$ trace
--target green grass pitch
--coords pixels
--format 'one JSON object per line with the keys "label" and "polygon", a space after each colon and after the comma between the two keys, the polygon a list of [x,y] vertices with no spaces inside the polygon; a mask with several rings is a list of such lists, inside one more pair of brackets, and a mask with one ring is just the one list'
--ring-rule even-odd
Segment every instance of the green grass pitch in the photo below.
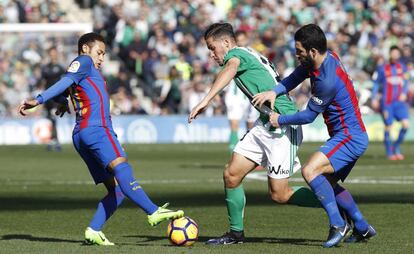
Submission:
{"label": "green grass pitch", "polygon": [[[246,178],[244,183],[247,200],[245,215],[245,231],[247,240],[245,244],[226,246],[206,246],[203,242],[212,237],[220,235],[228,229],[227,215],[223,194],[222,171],[229,158],[226,144],[146,145],[126,145],[126,150],[135,175],[151,198],[159,205],[169,201],[172,208],[180,208],[198,223],[200,231],[199,240],[192,248],[171,246],[166,236],[167,222],[153,228],[147,224],[145,214],[127,200],[109,221],[103,230],[109,239],[118,245],[109,247],[82,246],[84,230],[92,216],[99,200],[106,193],[103,185],[95,186],[83,162],[71,146],[64,146],[62,152],[47,152],[44,146],[0,146],[0,253],[231,253],[394,253],[413,253],[414,243],[414,143],[405,143],[403,149],[406,153],[406,161],[391,162],[384,159],[382,143],[371,143],[369,149],[351,173],[345,186],[351,191],[365,216],[376,228],[379,235],[367,243],[350,245],[346,244],[328,250],[321,247],[328,234],[328,220],[323,210],[275,204],[269,198],[263,171],[254,171],[252,178]],[[301,147],[299,154],[303,163],[320,144],[308,142]],[[292,185],[305,185],[299,173],[293,177]]]}

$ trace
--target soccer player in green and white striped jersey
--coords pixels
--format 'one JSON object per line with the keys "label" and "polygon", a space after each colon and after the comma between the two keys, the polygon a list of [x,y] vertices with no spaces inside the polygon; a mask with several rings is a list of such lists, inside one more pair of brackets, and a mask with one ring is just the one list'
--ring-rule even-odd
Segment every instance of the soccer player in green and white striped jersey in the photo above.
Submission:
{"label": "soccer player in green and white striped jersey", "polygon": [[[300,126],[290,126],[274,129],[269,122],[269,115],[261,113],[253,128],[244,136],[236,146],[229,163],[224,172],[224,177],[226,201],[230,224],[230,231],[220,237],[208,240],[206,244],[225,244],[242,243],[244,239],[244,227],[243,222],[245,202],[245,196],[242,181],[245,176],[259,165],[267,168],[269,193],[273,200],[279,203],[289,203],[304,206],[313,207],[320,206],[319,202],[311,191],[304,187],[289,187],[287,179],[300,168],[300,162],[296,155],[297,150],[302,141],[302,131]],[[215,23],[208,28],[204,35],[210,55],[222,68],[206,97],[192,110],[188,118],[189,123],[206,109],[212,99],[234,79],[238,87],[245,87],[250,95],[272,90],[277,83],[276,79],[277,75],[273,65],[263,56],[251,49],[237,46],[232,26],[227,23]],[[277,97],[273,110],[279,114],[293,114],[298,111],[295,105],[287,95]]]}

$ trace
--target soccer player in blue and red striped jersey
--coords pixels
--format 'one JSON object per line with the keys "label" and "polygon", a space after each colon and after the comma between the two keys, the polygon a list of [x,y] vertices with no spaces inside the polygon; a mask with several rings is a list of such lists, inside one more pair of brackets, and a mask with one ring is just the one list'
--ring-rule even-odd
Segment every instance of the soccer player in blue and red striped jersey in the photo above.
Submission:
{"label": "soccer player in blue and red striped jersey", "polygon": [[131,167],[127,161],[127,156],[121,146],[113,129],[111,120],[109,96],[104,78],[100,73],[100,69],[104,61],[106,47],[102,36],[95,33],[87,33],[80,37],[78,43],[78,50],[79,56],[73,60],[63,77],[56,83],[34,99],[26,100],[19,106],[20,115],[26,115],[25,110],[33,108],[51,99],[58,101],[61,105],[58,109],[57,114],[63,115],[68,109],[66,94],[69,93],[76,113],[76,124],[73,131],[73,145],[86,164],[96,184],[103,183],[108,191],[107,195],[99,202],[96,212],[85,232],[85,243],[99,245],[115,245],[105,237],[101,230],[105,223],[121,203],[126,196],[147,213],[149,225],[154,226],[164,220],[182,217],[184,214],[182,210],[174,211],[166,209],[166,205],[159,207],[152,202],[133,175]]}
{"label": "soccer player in blue and red striped jersey", "polygon": [[256,95],[253,102],[260,105],[267,101],[273,104],[277,95],[284,94],[290,91],[302,83],[305,79],[310,78],[312,95],[305,110],[292,115],[281,115],[274,113],[270,116],[272,125],[276,127],[287,125],[301,125],[313,122],[319,113],[322,113],[329,132],[330,137],[302,168],[302,174],[305,179],[320,201],[329,218],[330,224],[330,230],[327,240],[323,246],[328,247],[336,246],[350,234],[351,227],[340,214],[339,207],[354,221],[354,234],[346,240],[350,243],[365,240],[377,234],[372,226],[367,223],[349,192],[337,183],[340,180],[344,181],[360,156],[364,153],[368,146],[368,137],[362,120],[354,87],[338,57],[335,53],[327,50],[327,41],[324,33],[319,26],[312,24],[301,27],[295,34],[295,41],[296,55],[300,63],[293,73],[281,81],[273,90]]}
{"label": "soccer player in blue and red striped jersey", "polygon": [[[406,103],[408,88],[407,68],[403,63],[399,61],[401,56],[401,52],[398,46],[391,46],[389,53],[389,63],[379,66],[374,76],[374,83],[371,100],[373,109],[381,112],[385,126],[384,131],[384,143],[387,157],[391,160],[403,160],[404,158],[401,152],[400,147],[403,141],[408,128],[409,128],[409,111],[408,104]],[[394,119],[402,123],[398,138],[393,145],[390,135],[391,130]],[[382,96],[379,98],[378,94],[379,90]]]}

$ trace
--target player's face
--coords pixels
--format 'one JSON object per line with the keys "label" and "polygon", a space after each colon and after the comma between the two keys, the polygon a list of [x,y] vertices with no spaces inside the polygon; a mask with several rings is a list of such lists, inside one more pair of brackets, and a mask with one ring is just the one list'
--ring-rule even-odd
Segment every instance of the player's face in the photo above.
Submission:
{"label": "player's face", "polygon": [[303,47],[301,42],[296,41],[295,44],[296,56],[300,63],[303,67],[309,70],[313,70],[314,66],[315,66],[315,62],[310,53],[310,51],[308,51]]}
{"label": "player's face", "polygon": [[238,46],[243,47],[247,47],[248,45],[248,39],[246,35],[242,33],[240,33],[236,38],[236,42]]}
{"label": "player's face", "polygon": [[397,49],[393,49],[392,51],[391,49],[390,56],[390,62],[396,62],[400,59],[401,55],[399,50]]}
{"label": "player's face", "polygon": [[216,62],[221,66],[224,64],[224,57],[227,53],[229,49],[228,40],[221,38],[214,39],[213,37],[209,37],[206,41],[208,49],[209,49],[209,56]]}
{"label": "player's face", "polygon": [[106,47],[104,43],[100,41],[95,41],[92,45],[92,47],[87,46],[89,45],[84,45],[86,50],[84,52],[92,58],[94,65],[96,69],[100,69],[104,61],[104,59]]}

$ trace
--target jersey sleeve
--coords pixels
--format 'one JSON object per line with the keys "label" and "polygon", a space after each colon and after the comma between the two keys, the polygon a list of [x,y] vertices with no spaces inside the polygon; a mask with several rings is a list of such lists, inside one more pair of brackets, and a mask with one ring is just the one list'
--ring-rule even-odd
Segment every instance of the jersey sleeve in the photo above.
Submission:
{"label": "jersey sleeve", "polygon": [[93,63],[92,59],[88,56],[84,55],[81,55],[74,59],[68,68],[64,76],[69,78],[73,80],[78,85],[80,81],[85,78],[90,74]]}
{"label": "jersey sleeve", "polygon": [[238,67],[237,72],[242,72],[247,70],[248,68],[249,70],[249,60],[243,56],[245,55],[243,53],[242,55],[241,49],[231,49],[224,58],[224,66],[231,58],[235,57],[239,59],[240,61],[240,63]]}
{"label": "jersey sleeve", "polygon": [[313,111],[319,113],[323,112],[331,103],[335,96],[336,95],[335,84],[334,80],[315,80],[315,87],[312,92],[312,96],[309,101],[308,104],[308,108]]}

